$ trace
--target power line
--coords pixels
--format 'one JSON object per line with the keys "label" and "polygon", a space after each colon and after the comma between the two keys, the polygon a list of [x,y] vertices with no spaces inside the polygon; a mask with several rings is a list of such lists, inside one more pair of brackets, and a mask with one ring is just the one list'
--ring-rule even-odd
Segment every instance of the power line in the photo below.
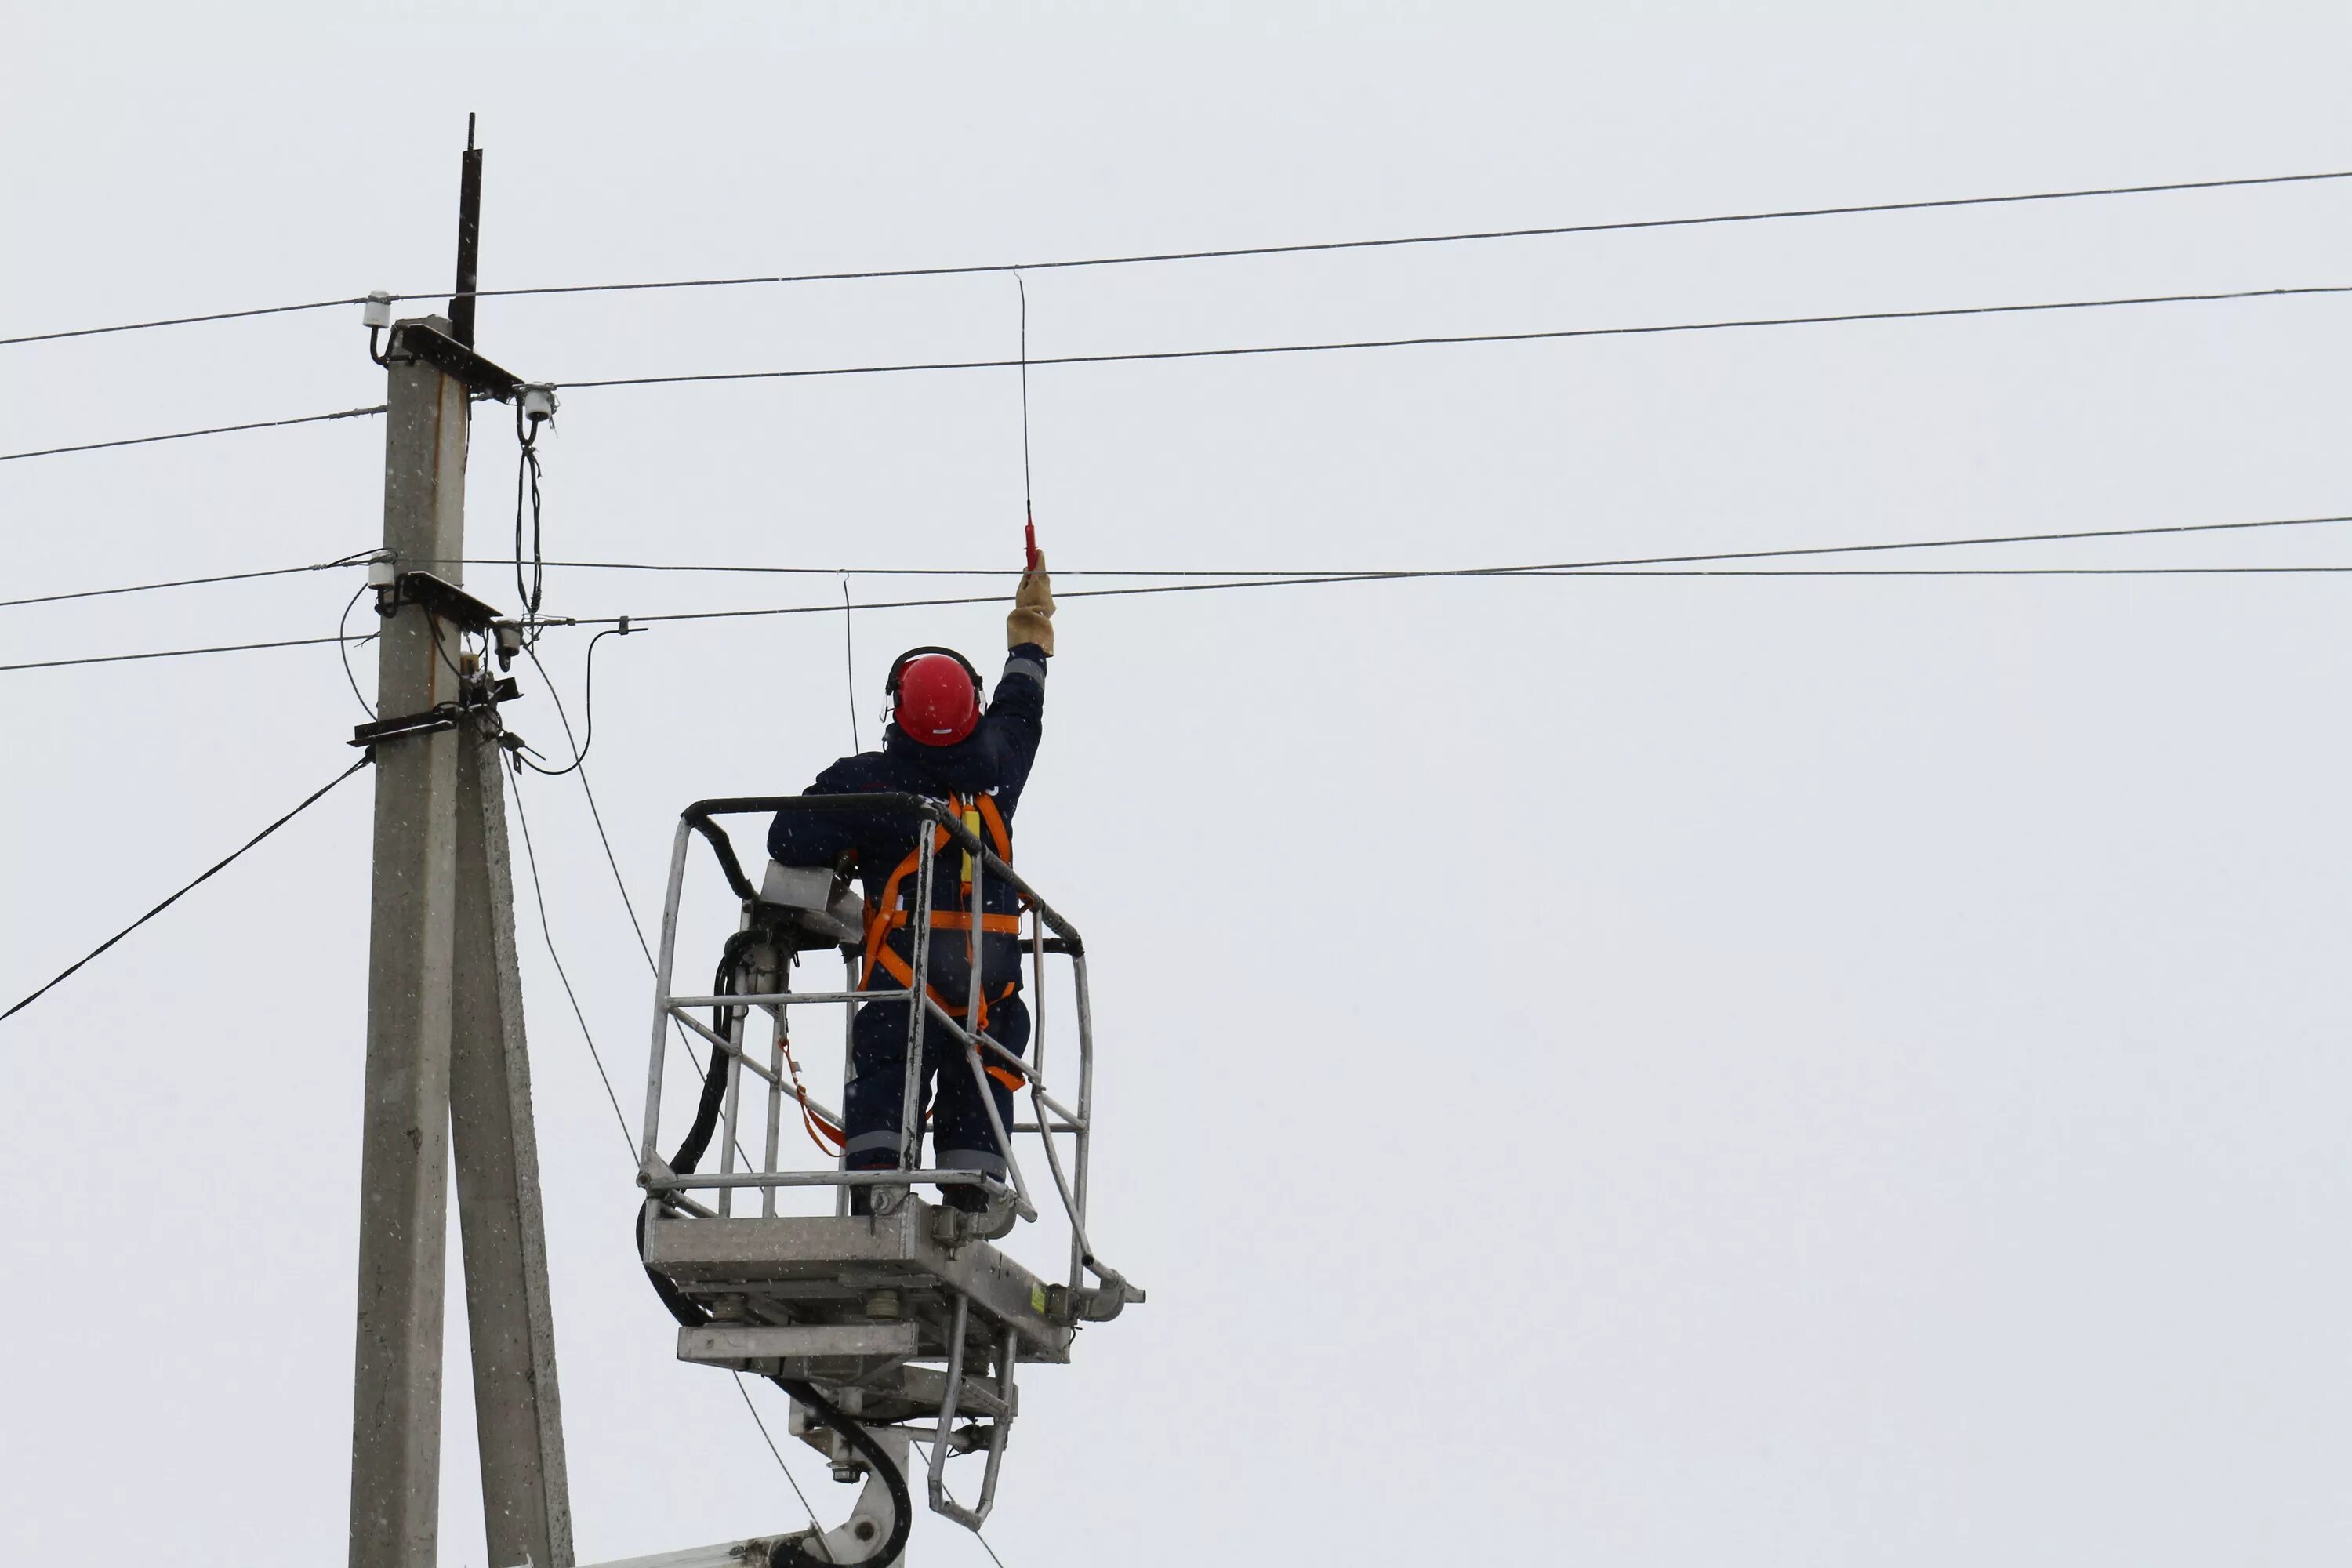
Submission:
{"label": "power line", "polygon": [[[2352,522],[2350,514],[2042,532],[1956,537],[1717,554],[1665,556],[1588,563],[1591,566],[1649,564],[1780,555],[1840,553],[2229,532]],[[798,566],[551,560],[549,566],[646,572],[808,575],[861,574],[866,575],[1019,577],[1022,569],[988,567],[945,568]],[[1172,578],[1310,578],[1430,574],[1412,568],[1245,568],[1227,569],[1056,569],[1059,577],[1104,576]],[[1537,570],[1566,570],[1580,563],[1560,563],[1548,568],[1511,567],[1446,569],[1439,574],[1525,574]],[[468,561],[465,564],[503,564],[503,560]]]}
{"label": "power line", "polygon": [[637,1149],[599,1050],[558,951],[552,934],[533,843],[521,797],[520,778],[518,773],[511,794],[526,848],[526,858],[546,950],[564,991],[614,1114],[632,1166],[637,1162]]}
{"label": "power line", "polygon": [[[2021,577],[2028,576],[2242,575],[2336,574],[2352,567],[2315,563],[2255,566],[1919,568],[1898,572],[1843,569],[1818,572],[1650,570],[1752,560],[2231,531],[2352,522],[2352,514],[2298,518],[2060,531],[1586,560],[1468,568],[1346,570],[1219,574],[1220,581],[1190,581],[1115,588],[1069,590],[1058,596],[1068,599],[1386,581],[1589,576],[1720,576],[1873,575]],[[564,618],[544,622],[549,626],[642,625],[655,623],[999,603],[1001,593],[734,610]],[[2,672],[369,640],[370,633],[0,664]],[[714,565],[678,569],[710,571],[835,573],[845,569],[734,567]],[[656,571],[674,569],[659,563],[573,563],[577,565]],[[957,569],[962,574],[999,574],[992,569]]]}
{"label": "power line", "polygon": [[192,891],[263,841],[374,760],[372,748],[339,774],[239,847],[23,999],[0,1015],[1,1021],[20,1012]]}
{"label": "power line", "polygon": [[[1737,577],[1886,577],[2187,576],[2332,574],[2352,573],[2352,565],[2208,566],[2095,568],[1727,569],[1706,572],[1678,569],[1613,569],[1598,563],[1592,565],[1370,573],[1073,591],[1056,595],[1057,600],[1434,579],[1512,579]],[[632,625],[734,619],[832,613],[840,605],[819,605],[629,616]],[[866,602],[854,607],[863,610],[1002,604],[1001,594]],[[584,626],[614,624],[620,617],[575,617],[561,624]]]}
{"label": "power line", "polygon": [[[885,279],[1097,268],[1452,244],[1943,209],[2333,181],[2352,178],[2352,171],[2086,188],[2009,195],[1863,204],[1370,238],[1108,255],[1091,258],[618,283],[530,287],[477,291],[476,298],[520,297]],[[432,290],[393,296],[396,300],[442,298],[445,291]]]}
{"label": "power line", "polygon": [[[1996,195],[1925,199],[1382,237],[1108,255],[1087,258],[823,272],[481,289],[460,294],[433,289],[390,294],[390,300],[506,298],[959,276],[974,274],[1099,268],[1494,241],[1906,212],[2330,182],[2352,177],[2350,171],[2092,187]],[[361,305],[369,297],[355,296],[0,337],[0,347]]]}
{"label": "power line", "polygon": [[141,445],[232,433],[370,416],[386,412],[384,405],[348,410],[134,437],[120,438],[47,448],[0,454],[0,461],[12,461],[42,457]]}
{"label": "power line", "polygon": [[327,562],[103,588],[63,592],[10,599],[0,599],[0,608],[4,608],[269,578],[319,572],[362,563],[370,552],[362,552]]}
{"label": "power line", "polygon": [[713,372],[569,381],[554,384],[565,391],[618,387],[1071,365],[1179,361],[1445,346],[1693,333],[1769,328],[1974,317],[2346,294],[2352,293],[2352,285],[2315,285],[2252,289],[1979,306],[1951,307],[1635,325],[1326,342],[1322,342],[1079,354],[1033,358],[931,362],[739,372]]}
{"label": "power line", "polygon": [[0,338],[0,346],[4,346],[119,333],[159,328],[302,312],[366,303],[366,296],[356,297],[227,310],[88,328],[68,329]]}
{"label": "power line", "polygon": [[0,665],[0,672],[125,662],[362,641],[375,634],[360,635],[319,637],[247,643],[145,651],[123,654],[88,656]]}
{"label": "power line", "polygon": [[[1862,550],[1896,550],[2176,535],[2307,526],[2352,521],[2351,514],[2206,523],[2194,523],[1887,542],[1856,546],[1813,547],[1770,553],[1827,553]],[[627,561],[549,560],[541,563],[550,568],[677,574],[779,575],[957,577],[1018,577],[1024,569],[991,567],[800,566],[724,563],[664,563]],[[1226,569],[1188,568],[1056,569],[1059,577],[1228,578],[1312,578],[1362,575],[1396,575],[1413,568],[1282,568],[1255,566]],[[365,563],[376,552],[356,552],[331,562],[109,588],[79,590],[0,602],[3,607],[307,573]],[[421,558],[412,564],[509,565],[509,557],[446,559]],[[1500,574],[1525,573],[1530,568],[1464,569]],[[1661,561],[1727,559],[1711,555],[1655,558]]]}
{"label": "power line", "polygon": [[[550,384],[564,391],[625,387],[1075,365],[1152,363],[1399,349],[1697,333],[1758,329],[1981,317],[2179,304],[2293,299],[2352,293],[2352,285],[2313,285],[2209,292],[1681,322],[1325,342],[1321,342],[1129,352],[992,360],[947,361],[584,379]],[[0,454],[6,461],[379,415],[386,410],[380,405],[344,411]]]}

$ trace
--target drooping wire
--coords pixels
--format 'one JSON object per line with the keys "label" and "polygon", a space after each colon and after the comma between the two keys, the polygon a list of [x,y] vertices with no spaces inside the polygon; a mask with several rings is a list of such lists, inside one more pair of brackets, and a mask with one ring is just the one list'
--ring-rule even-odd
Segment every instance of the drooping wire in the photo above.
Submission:
{"label": "drooping wire", "polygon": [[[546,950],[562,984],[610,1104],[630,1161],[634,1164],[638,1157],[635,1142],[585,1016],[556,947],[522,795],[520,773],[515,770],[512,795],[526,849],[526,858]],[[736,1384],[773,1458],[808,1516],[812,1531],[821,1542],[823,1528],[797,1479],[793,1476],[742,1384],[740,1373],[735,1374]]]}
{"label": "drooping wire", "polygon": [[[583,699],[583,739],[577,748],[572,763],[553,770],[542,767],[518,753],[520,763],[545,776],[559,777],[581,768],[593,738],[593,661],[597,645],[607,636],[630,636],[646,629],[630,624],[629,617],[622,617],[619,625],[600,631],[591,639],[584,659]],[[547,683],[551,699],[555,696],[554,684],[535,652],[536,635],[523,645],[523,650]],[[571,735],[567,719],[565,727],[568,740]]]}
{"label": "drooping wire", "polygon": [[863,751],[857,714],[857,693],[854,664],[854,609],[851,600],[850,573],[843,572],[841,579],[843,600],[845,643],[845,664],[850,721],[853,733],[853,754]]}
{"label": "drooping wire", "polygon": [[[1191,361],[1428,347],[1717,332],[1759,329],[1985,317],[2167,305],[2352,294],[2352,284],[2308,286],[2099,299],[1592,327],[1226,347],[1071,354],[1031,359],[1029,364],[1055,366]],[[1024,362],[1002,359],[908,363],[733,372],[709,372],[565,381],[554,384],[564,390],[1015,368]]]}
{"label": "drooping wire", "polygon": [[612,1108],[631,1163],[635,1165],[637,1156],[635,1142],[593,1034],[558,952],[552,933],[534,846],[523,802],[520,770],[510,770],[514,784],[510,793],[526,849],[526,858],[546,950],[564,991]]}
{"label": "drooping wire", "polygon": [[1028,310],[1024,279],[1017,269],[1013,274],[1020,300],[1020,389],[1024,509],[1024,519],[1034,530],[1034,488],[1032,479],[1031,458],[1028,335]]}
{"label": "drooping wire", "polygon": [[349,612],[370,589],[371,584],[362,582],[347,602],[339,618],[336,642],[341,664],[353,695],[373,721],[377,716],[375,709],[363,693],[349,663],[350,638],[347,629]]}
{"label": "drooping wire", "polygon": [[[565,770],[578,777],[604,854],[626,915],[649,971],[658,973],[658,968],[609,838],[583,758],[583,749],[572,728],[558,689],[533,653],[532,661],[546,684],[549,696],[574,756],[574,763]],[[670,1026],[699,1073],[705,1067],[682,1025],[673,1019]],[[748,1170],[752,1164],[738,1139],[735,1145],[738,1157]]]}
{"label": "drooping wire", "polygon": [[[521,437],[517,476],[513,564],[518,595],[528,636],[534,637],[543,590],[541,467],[536,448],[536,426],[529,436],[522,436],[522,416],[517,412],[518,435]],[[525,515],[526,498],[529,509],[529,571],[526,576]]]}
{"label": "drooping wire", "polygon": [[0,1021],[14,1016],[36,1001],[231,864],[296,817],[374,760],[371,747],[357,761],[234,850],[50,980],[0,1015]]}

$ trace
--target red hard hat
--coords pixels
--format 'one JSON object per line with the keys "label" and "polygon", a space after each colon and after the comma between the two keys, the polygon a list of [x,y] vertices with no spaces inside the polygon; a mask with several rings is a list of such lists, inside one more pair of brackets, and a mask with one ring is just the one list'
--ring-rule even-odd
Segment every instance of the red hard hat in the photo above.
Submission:
{"label": "red hard hat", "polygon": [[961,657],[945,649],[919,649],[901,657],[892,671],[888,690],[895,700],[894,719],[900,731],[918,742],[934,746],[948,746],[966,739],[973,731],[980,715],[980,678]]}

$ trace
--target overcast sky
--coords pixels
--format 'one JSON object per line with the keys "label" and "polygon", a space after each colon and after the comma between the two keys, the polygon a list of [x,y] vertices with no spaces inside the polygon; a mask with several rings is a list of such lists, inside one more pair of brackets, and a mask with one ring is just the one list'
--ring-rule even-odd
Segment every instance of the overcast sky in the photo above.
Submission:
{"label": "overcast sky", "polygon": [[[1029,1379],[991,1539],[1006,1563],[1558,1561],[1620,1565],[2339,1563],[2352,1533],[2348,1104],[2346,575],[1449,580],[1067,602],[1020,862],[1089,932],[1101,1042],[1096,1239],[1152,1300]],[[0,57],[0,335],[446,284],[465,113],[482,116],[485,287],[961,264],[2352,169],[2342,5],[1693,6],[38,6],[17,3]],[[2346,300],[2318,299],[1036,371],[1031,408],[1039,533],[1066,570],[1454,566],[2344,514]],[[0,1293],[0,1558],[313,1568],[345,1552],[370,802],[361,779],[0,1031],[8,1289]],[[1030,275],[1031,350],[1053,355],[2352,284],[2352,183]],[[551,556],[874,569],[1015,564],[1023,458],[1015,376],[967,373],[572,392],[544,452]],[[344,766],[358,710],[330,647],[6,674],[5,1002],[40,982]],[[726,1376],[685,1364],[630,1248],[634,1173],[527,906],[522,935],[576,1531],[583,1563],[791,1528],[803,1520]],[[9,596],[328,561],[380,537],[382,422],[355,421],[0,464]],[[696,797],[794,789],[850,744],[839,615],[673,626],[599,650],[591,776],[632,896],[655,908],[676,812]],[[1010,275],[485,302],[483,349],[550,380],[1007,356],[1018,342]],[[354,309],[0,349],[0,452],[331,410],[382,398]],[[0,662],[329,634],[358,580],[346,571],[0,612]],[[575,780],[525,782],[559,949],[616,1079],[642,1073],[650,987]],[[1882,567],[2352,563],[2342,527],[1873,557]],[[826,603],[838,581],[553,571],[547,610],[575,616]],[[858,717],[870,742],[888,658],[940,641],[993,665],[999,607],[856,616]],[[442,1562],[484,1568],[454,1251]],[[499,408],[476,421],[471,539],[507,549],[515,454]],[[913,1562],[984,1563],[976,1542],[925,1513]],[[709,877],[696,883],[691,970],[731,911]],[[851,1499],[798,1447],[787,1455],[831,1523]],[[576,719],[584,635],[544,644]],[[509,721],[561,755],[541,679]],[[959,588],[856,575],[861,599]]]}

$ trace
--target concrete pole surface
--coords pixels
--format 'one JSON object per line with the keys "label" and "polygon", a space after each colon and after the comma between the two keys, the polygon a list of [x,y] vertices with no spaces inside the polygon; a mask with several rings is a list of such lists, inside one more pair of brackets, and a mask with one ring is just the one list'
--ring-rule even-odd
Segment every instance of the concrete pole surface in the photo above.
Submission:
{"label": "concrete pole surface", "polygon": [[460,724],[457,783],[457,911],[450,1105],[489,1568],[572,1568],[574,1563],[523,1010],[516,946],[501,751],[487,715]]}
{"label": "concrete pole surface", "polygon": [[[456,880],[459,734],[446,731],[388,741],[377,750],[357,1303],[350,1554],[351,1568],[436,1568]],[[389,366],[383,543],[405,564],[432,560],[437,574],[455,581],[463,552],[463,499],[469,402],[465,385],[420,363]],[[459,696],[455,628],[436,628],[423,607],[405,605],[381,625],[377,715],[385,720],[416,713]]]}

